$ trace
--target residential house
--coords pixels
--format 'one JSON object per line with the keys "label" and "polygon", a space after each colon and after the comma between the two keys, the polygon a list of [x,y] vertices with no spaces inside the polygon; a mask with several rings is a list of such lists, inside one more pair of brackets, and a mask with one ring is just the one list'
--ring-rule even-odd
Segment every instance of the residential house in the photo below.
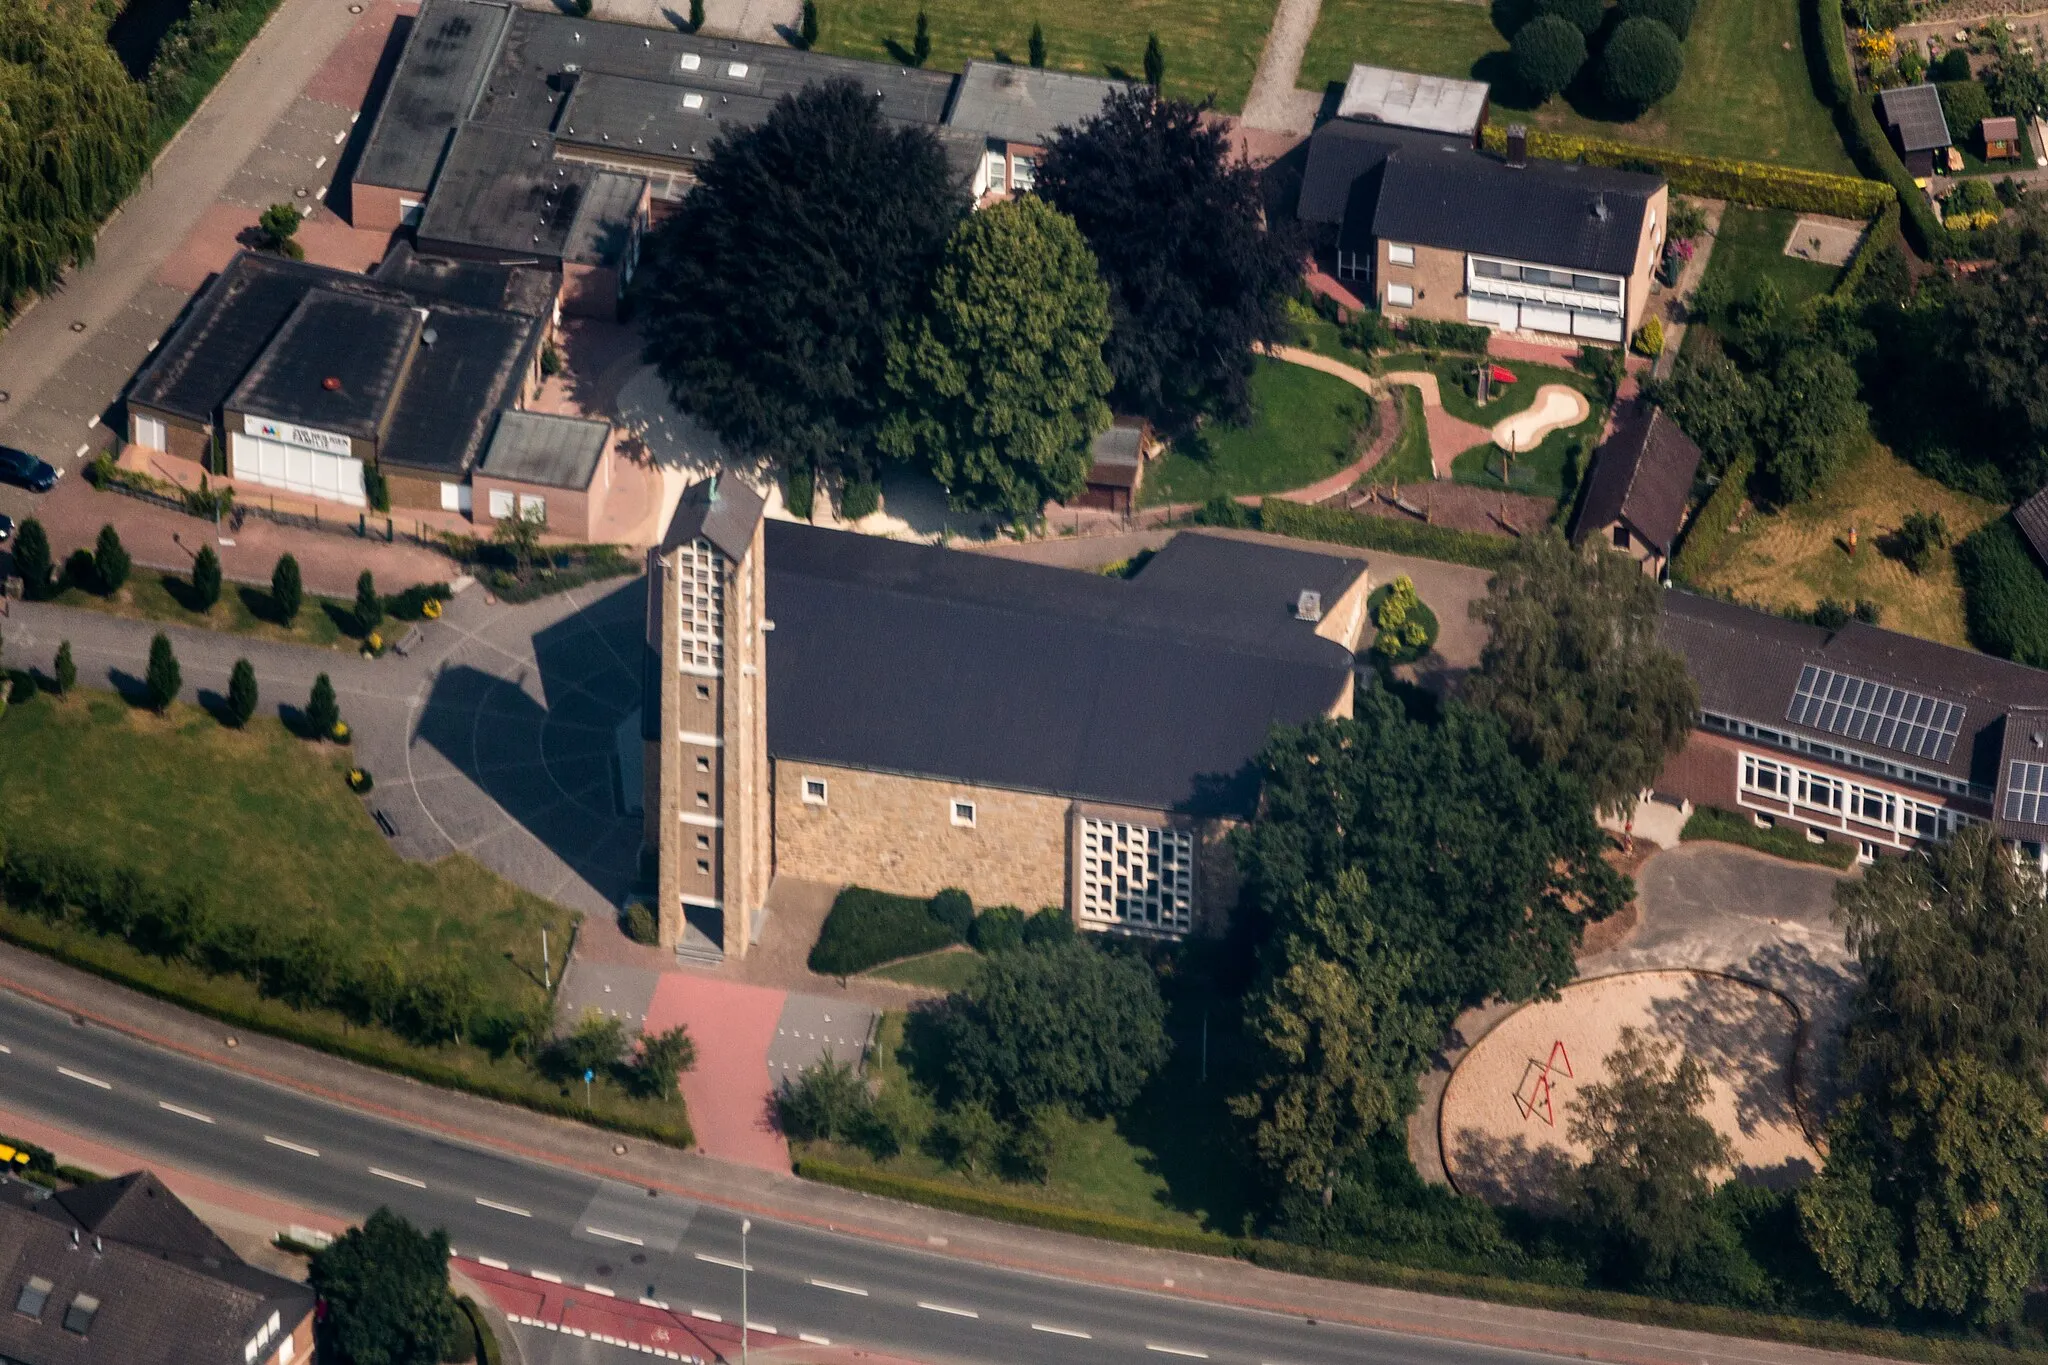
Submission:
{"label": "residential house", "polygon": [[1398,321],[1408,317],[1479,323],[1504,331],[1528,330],[1620,344],[1641,324],[1668,220],[1668,186],[1658,176],[1525,157],[1520,129],[1511,130],[1507,157],[1498,157],[1443,135],[1338,120],[1326,124],[1313,135],[1297,215],[1320,232],[1319,252],[1334,276]]}
{"label": "residential house", "polygon": [[1935,85],[1924,84],[1886,89],[1878,93],[1879,118],[1908,171],[1916,180],[1923,181],[1940,169],[1947,169],[1947,153],[1953,142]]}
{"label": "residential house", "polygon": [[661,942],[741,956],[755,939],[771,878],[859,884],[920,897],[961,886],[979,903],[1064,907],[1083,930],[1165,937],[1221,932],[1235,893],[1226,830],[1251,814],[1257,795],[1256,759],[1272,726],[1349,713],[1368,582],[1364,560],[1213,533],[1180,533],[1129,580],[765,519],[760,493],[729,478],[690,488],[662,545],[651,549],[643,721],[646,845],[657,854]]}
{"label": "residential house", "polygon": [[1757,823],[1804,831],[1809,839],[1853,842],[1864,861],[1944,837],[1964,825],[1989,821],[2028,860],[2048,870],[2048,672],[1851,621],[1835,631],[1719,600],[1669,590],[1665,593],[1661,639],[1683,657],[1700,693],[1700,717],[1684,750],[1667,764],[1654,789],[1670,796],[1747,812]]}
{"label": "residential house", "polygon": [[1703,454],[1663,410],[1638,397],[1617,405],[1609,436],[1596,451],[1574,526],[1574,539],[1581,542],[1591,537],[1638,560],[1648,574],[1667,576],[1671,553],[1682,528],[1694,480]]}
{"label": "residential house", "polygon": [[54,1193],[14,1177],[0,1175],[0,1360],[12,1365],[295,1365],[313,1360],[314,1293],[307,1286],[248,1265],[151,1174],[140,1172]]}
{"label": "residential house", "polygon": [[1029,191],[1034,187],[1037,164],[1058,130],[1077,126],[1096,116],[1114,93],[1133,88],[1130,82],[975,59],[967,64],[946,116],[946,127],[985,137],[985,154],[969,185],[977,204]]}

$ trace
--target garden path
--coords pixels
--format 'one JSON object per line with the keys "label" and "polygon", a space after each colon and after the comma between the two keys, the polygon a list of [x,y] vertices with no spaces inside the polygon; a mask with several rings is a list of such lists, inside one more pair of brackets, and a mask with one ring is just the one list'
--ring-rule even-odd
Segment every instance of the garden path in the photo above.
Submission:
{"label": "garden path", "polygon": [[1717,200],[1699,200],[1706,220],[1706,228],[1695,241],[1696,248],[1693,259],[1687,263],[1675,285],[1663,293],[1657,307],[1664,317],[1665,346],[1653,366],[1653,377],[1664,378],[1669,376],[1683,345],[1688,315],[1686,303],[1703,279],[1716,242],[1725,202]]}
{"label": "garden path", "polygon": [[1385,383],[1410,385],[1417,388],[1423,399],[1434,474],[1437,479],[1446,480],[1452,478],[1452,462],[1458,454],[1475,446],[1489,443],[1493,434],[1486,428],[1455,417],[1444,410],[1437,377],[1428,371],[1397,371],[1384,375]]}
{"label": "garden path", "polygon": [[1250,128],[1305,135],[1312,130],[1322,99],[1321,91],[1302,91],[1295,88],[1306,49],[1320,16],[1321,0],[1280,0],[1241,115],[1242,122]]}

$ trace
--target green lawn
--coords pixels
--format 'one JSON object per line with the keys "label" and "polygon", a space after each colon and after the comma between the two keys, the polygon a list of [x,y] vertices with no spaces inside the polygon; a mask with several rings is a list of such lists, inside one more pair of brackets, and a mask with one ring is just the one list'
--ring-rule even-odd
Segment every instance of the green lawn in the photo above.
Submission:
{"label": "green lawn", "polygon": [[[539,933],[549,930],[554,979],[559,979],[579,916],[512,885],[462,854],[425,866],[393,853],[361,802],[345,786],[348,750],[294,739],[276,720],[259,718],[242,731],[227,729],[196,707],[176,705],[162,718],[103,692],[80,688],[64,698],[40,695],[1,716],[0,846],[103,849],[113,865],[131,868],[159,884],[198,890],[217,923],[292,932],[317,919],[336,928],[341,940],[406,972],[419,963],[464,967],[476,987],[474,1019],[545,1009]],[[591,1108],[514,1055],[469,1043],[420,1046],[327,1009],[288,1007],[240,976],[212,975],[186,959],[166,961],[71,920],[54,922],[0,905],[0,935],[216,1016],[442,1083],[686,1141],[687,1124],[681,1104],[634,1100],[609,1081],[596,1087]]]}
{"label": "green lawn", "polygon": [[[1482,411],[1463,391],[1454,374],[1455,361],[1439,365],[1439,387],[1446,412],[1487,426],[1530,405],[1538,388],[1547,383],[1565,383],[1589,395],[1590,415],[1576,426],[1551,432],[1535,449],[1517,455],[1510,466],[1503,466],[1501,452],[1491,444],[1476,446],[1456,456],[1451,466],[1455,481],[1489,489],[1505,489],[1563,501],[1570,497],[1583,477],[1607,415],[1594,393],[1591,380],[1576,371],[1526,362],[1506,362],[1519,381]],[[1506,483],[1502,479],[1503,467],[1509,472]]]}
{"label": "green lawn", "polygon": [[276,623],[267,589],[225,582],[220,600],[205,614],[187,606],[194,603],[187,578],[137,567],[123,588],[110,598],[69,586],[55,600],[63,605],[87,608],[125,617],[209,628],[262,639],[335,649],[351,643],[346,634],[352,628],[353,604],[308,596],[290,628]]}
{"label": "green lawn", "polygon": [[952,992],[964,989],[978,973],[981,961],[980,954],[966,949],[948,949],[885,965],[874,969],[866,975],[910,985],[927,987]]}
{"label": "green lawn", "polygon": [[[1251,1171],[1229,1138],[1236,1124],[1224,1108],[1226,1097],[1245,1084],[1234,1026],[1218,1016],[1210,1021],[1207,1076],[1204,1080],[1200,1007],[1187,1005],[1175,1010],[1169,1023],[1175,1042],[1174,1054],[1125,1117],[1116,1120],[1071,1118],[1058,1122],[1049,1177],[1043,1185],[1009,1183],[994,1177],[957,1173],[922,1151],[908,1150],[880,1162],[861,1150],[830,1143],[794,1144],[800,1156],[807,1152],[853,1166],[878,1167],[906,1175],[946,1181],[1027,1199],[1144,1220],[1167,1226],[1243,1234],[1254,1194]],[[890,1011],[881,1022],[867,1074],[880,1085],[877,1105],[928,1124],[934,1111],[931,1099],[912,1080],[904,1047],[905,1015]]]}
{"label": "green lawn", "polygon": [[1272,493],[1301,487],[1340,471],[1356,459],[1359,438],[1369,420],[1371,400],[1342,379],[1300,366],[1262,358],[1256,360],[1250,387],[1255,416],[1249,427],[1212,426],[1179,442],[1148,472],[1141,497],[1145,503],[1204,502],[1213,497]]}
{"label": "green lawn", "polygon": [[1640,119],[1624,123],[1608,118],[1575,91],[1533,110],[1521,106],[1506,66],[1507,43],[1486,5],[1459,0],[1325,0],[1298,82],[1311,88],[1343,79],[1356,61],[1493,82],[1493,121],[1528,121],[1549,130],[1648,143],[1699,154],[1755,159],[1855,175],[1828,111],[1814,92],[1803,47],[1796,0],[1702,0],[1685,48],[1686,72],[1677,92]]}
{"label": "green lawn", "polygon": [[1148,34],[1158,33],[1166,63],[1164,89],[1169,95],[1198,100],[1213,93],[1224,111],[1240,110],[1277,6],[1277,0],[1137,0],[1105,7],[1076,0],[1035,0],[1030,5],[1007,0],[825,0],[819,7],[819,50],[881,61],[907,62],[919,11],[929,15],[932,68],[960,70],[967,60],[1006,56],[1022,64],[1034,20],[1044,26],[1049,67],[1091,74],[1140,78]]}
{"label": "green lawn", "polygon": [[[1774,282],[1788,304],[1795,306],[1831,290],[1841,273],[1837,267],[1787,255],[1784,250],[1799,215],[1785,209],[1757,209],[1731,204],[1724,210],[1707,267],[1707,276],[1727,281],[1731,303],[1753,298],[1757,285],[1766,277]],[[1726,319],[1709,319],[1718,324]]]}
{"label": "green lawn", "polygon": [[1420,391],[1411,385],[1397,385],[1394,390],[1400,398],[1402,430],[1394,445],[1379,462],[1362,477],[1360,483],[1368,485],[1425,482],[1435,478],[1426,425],[1426,414]]}

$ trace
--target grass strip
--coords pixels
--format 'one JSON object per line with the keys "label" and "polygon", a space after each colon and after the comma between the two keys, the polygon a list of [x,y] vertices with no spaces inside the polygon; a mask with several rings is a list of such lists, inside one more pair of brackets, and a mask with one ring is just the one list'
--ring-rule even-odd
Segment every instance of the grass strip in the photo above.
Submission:
{"label": "grass strip", "polygon": [[1834,840],[1815,845],[1803,834],[1776,827],[1762,828],[1745,816],[1713,806],[1698,806],[1681,831],[1682,841],[1715,841],[1739,845],[1788,860],[1846,870],[1854,863],[1857,851],[1855,845]]}
{"label": "grass strip", "polygon": [[1259,529],[1272,534],[1417,556],[1492,570],[1502,565],[1512,545],[1508,540],[1478,533],[1448,529],[1410,520],[1358,515],[1341,509],[1293,503],[1280,499],[1266,499],[1260,508]]}

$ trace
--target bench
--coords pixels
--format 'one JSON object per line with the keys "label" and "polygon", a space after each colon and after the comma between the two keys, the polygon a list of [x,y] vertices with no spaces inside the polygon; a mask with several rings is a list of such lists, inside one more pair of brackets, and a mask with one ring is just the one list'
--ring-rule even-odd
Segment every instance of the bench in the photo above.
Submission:
{"label": "bench", "polygon": [[411,652],[423,639],[423,631],[419,625],[413,625],[393,646],[394,651],[401,657],[409,656]]}

